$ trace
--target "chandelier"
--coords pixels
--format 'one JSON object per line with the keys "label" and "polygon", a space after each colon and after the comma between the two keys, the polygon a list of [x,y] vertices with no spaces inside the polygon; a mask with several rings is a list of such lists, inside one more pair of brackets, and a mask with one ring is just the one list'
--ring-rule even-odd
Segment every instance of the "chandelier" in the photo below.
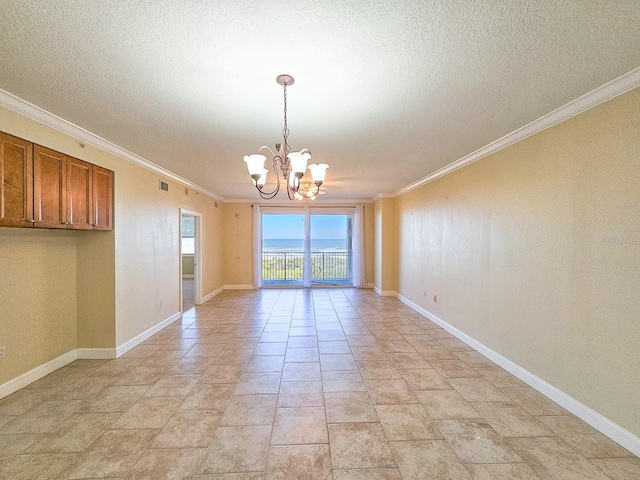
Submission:
{"label": "chandelier", "polygon": [[[268,170],[263,166],[268,157],[259,153],[244,156],[244,160],[254,185],[263,199],[273,199],[281,189],[281,176],[290,200],[308,198],[313,200],[320,193],[320,188],[324,181],[328,165],[324,163],[306,165],[311,158],[311,152],[305,148],[296,152],[292,152],[288,143],[289,131],[287,121],[287,87],[293,85],[294,79],[291,75],[281,74],[276,79],[277,83],[283,86],[284,92],[284,127],[282,131],[283,143],[276,144],[276,153],[266,146],[260,147],[259,152],[264,149],[269,150],[272,156],[273,170],[276,175],[276,185],[272,191],[264,191]],[[302,182],[307,169],[311,172],[312,182]]]}

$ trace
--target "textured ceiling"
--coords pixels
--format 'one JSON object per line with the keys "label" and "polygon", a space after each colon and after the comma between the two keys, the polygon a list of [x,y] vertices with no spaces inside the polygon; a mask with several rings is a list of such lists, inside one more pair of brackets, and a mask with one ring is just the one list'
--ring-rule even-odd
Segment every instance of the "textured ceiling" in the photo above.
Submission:
{"label": "textured ceiling", "polygon": [[297,83],[289,89],[290,143],[293,149],[310,148],[314,161],[329,163],[326,199],[370,198],[380,193],[394,192],[640,65],[640,6],[637,0],[506,0],[338,1],[300,0],[295,2],[183,0],[0,0],[0,88],[5,90],[229,199],[257,199],[241,157],[282,140],[282,89],[274,80],[279,73],[293,74]]}

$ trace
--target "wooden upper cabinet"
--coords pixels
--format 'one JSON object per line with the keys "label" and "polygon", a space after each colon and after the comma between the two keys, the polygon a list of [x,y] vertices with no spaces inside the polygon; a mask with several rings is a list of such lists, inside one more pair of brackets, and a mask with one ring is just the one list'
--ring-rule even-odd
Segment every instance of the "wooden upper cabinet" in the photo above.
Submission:
{"label": "wooden upper cabinet", "polygon": [[89,230],[93,229],[93,211],[92,207],[93,191],[93,169],[98,168],[89,163],[70,157],[66,157],[66,216],[67,228]]}
{"label": "wooden upper cabinet", "polygon": [[98,230],[112,230],[113,206],[113,172],[97,166],[93,166],[93,229]]}
{"label": "wooden upper cabinet", "polygon": [[33,166],[32,147],[31,143],[0,132],[0,226],[15,227],[30,227],[33,223]]}
{"label": "wooden upper cabinet", "polygon": [[67,228],[66,187],[67,183],[66,172],[66,155],[34,144],[34,212],[35,226],[42,228]]}
{"label": "wooden upper cabinet", "polygon": [[113,172],[67,155],[0,132],[0,227],[27,227],[90,230],[112,230],[113,206]]}

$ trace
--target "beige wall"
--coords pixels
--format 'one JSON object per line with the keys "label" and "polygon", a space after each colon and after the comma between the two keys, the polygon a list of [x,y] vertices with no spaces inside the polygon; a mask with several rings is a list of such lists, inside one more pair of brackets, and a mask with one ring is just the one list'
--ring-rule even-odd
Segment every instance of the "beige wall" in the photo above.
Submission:
{"label": "beige wall", "polygon": [[253,236],[252,209],[251,204],[225,203],[223,246],[225,252],[224,265],[224,285],[253,285]]}
{"label": "beige wall", "polygon": [[374,257],[375,261],[374,270],[374,283],[376,288],[382,292],[395,292],[397,289],[397,283],[398,273],[397,269],[398,261],[398,234],[396,218],[396,200],[393,198],[380,198],[374,202],[374,215],[375,249]]}
{"label": "beige wall", "polygon": [[[115,260],[116,345],[120,346],[166,319],[180,312],[180,278],[179,261],[180,209],[184,208],[202,214],[203,297],[222,286],[222,246],[221,238],[223,205],[209,197],[120,158],[110,155],[102,161],[102,165],[115,171],[115,202],[114,206]],[[160,179],[169,184],[169,192],[159,190]]]}
{"label": "beige wall", "polygon": [[374,287],[381,291],[382,283],[382,261],[383,257],[382,252],[382,234],[383,230],[382,205],[382,200],[380,198],[374,202]]}
{"label": "beige wall", "polygon": [[203,280],[202,291],[203,297],[212,293],[224,285],[224,261],[225,257],[223,233],[224,231],[224,212],[227,210],[225,204],[218,202],[211,202],[208,197],[204,196],[199,200],[203,204],[200,211],[203,213],[202,222],[202,242],[204,246],[203,250],[202,267]]}
{"label": "beige wall", "polygon": [[[76,290],[78,330],[77,348],[113,348],[115,344],[115,267],[114,244],[115,236],[113,230],[103,232],[76,232],[76,236],[77,292]],[[51,232],[51,235],[56,235],[60,232]]]}
{"label": "beige wall", "polygon": [[633,433],[640,436],[638,405],[640,394],[640,144],[640,89],[636,89],[460,170],[396,198],[399,233],[399,293]]}
{"label": "beige wall", "polygon": [[[179,210],[185,208],[202,213],[203,233],[203,296],[223,285],[222,217],[223,205],[216,207],[213,199],[169,180],[169,193],[159,191],[159,175],[92,146],[81,147],[78,140],[4,108],[0,108],[0,130],[115,171],[114,230],[110,232],[33,231],[26,229],[0,229],[2,277],[8,288],[0,289],[0,304],[3,312],[0,324],[0,343],[6,340],[7,358],[2,360],[0,384],[75,348],[112,348],[119,346],[180,311],[179,298]],[[14,289],[28,287],[35,301],[19,303]]]}
{"label": "beige wall", "polygon": [[364,237],[365,259],[365,279],[368,286],[374,285],[375,275],[375,214],[374,203],[365,204],[363,209],[364,213]]}
{"label": "beige wall", "polygon": [[59,231],[54,237],[47,231],[38,231],[27,229],[0,228],[0,346],[6,346],[6,357],[0,360],[0,385],[75,348],[77,332],[76,293],[76,240],[73,234]]}

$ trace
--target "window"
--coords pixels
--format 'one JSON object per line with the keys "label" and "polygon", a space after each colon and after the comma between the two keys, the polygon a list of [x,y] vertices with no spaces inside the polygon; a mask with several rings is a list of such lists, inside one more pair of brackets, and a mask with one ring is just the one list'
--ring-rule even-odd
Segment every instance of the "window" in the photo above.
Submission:
{"label": "window", "polygon": [[182,255],[191,255],[195,254],[195,217],[191,217],[182,215],[182,227],[181,234],[182,238],[181,242],[182,246],[182,250],[181,251]]}

